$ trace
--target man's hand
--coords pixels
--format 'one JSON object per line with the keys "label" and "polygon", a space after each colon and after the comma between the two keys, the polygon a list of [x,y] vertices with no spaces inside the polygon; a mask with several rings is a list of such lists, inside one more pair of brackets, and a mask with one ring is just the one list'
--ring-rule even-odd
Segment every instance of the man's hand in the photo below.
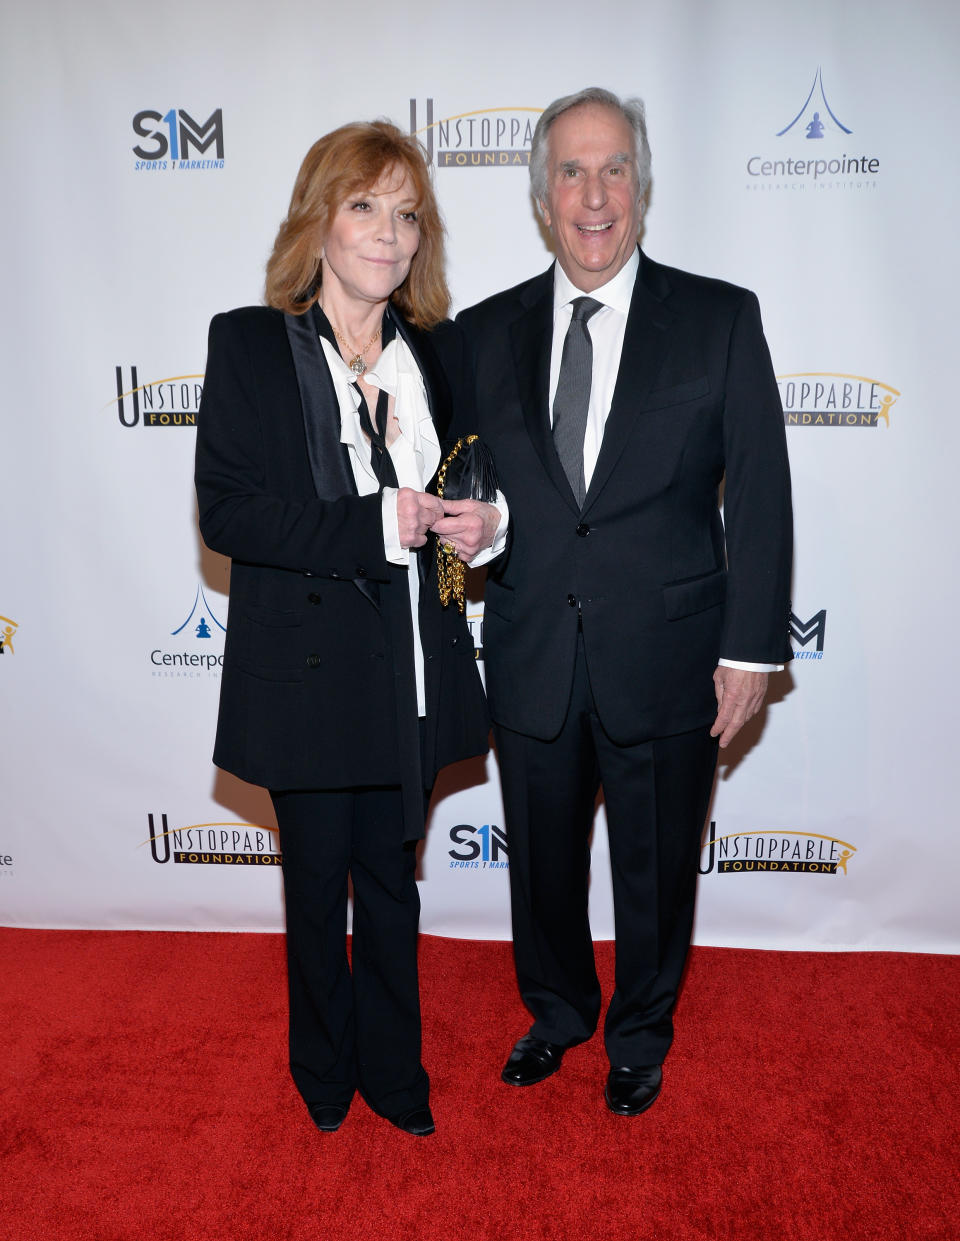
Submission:
{"label": "man's hand", "polygon": [[719,738],[719,747],[724,748],[730,743],[746,722],[757,714],[763,703],[767,688],[769,673],[759,672],[721,666],[717,667],[713,676],[718,707],[717,716],[709,735]]}
{"label": "man's hand", "polygon": [[452,544],[460,560],[468,563],[483,550],[492,545],[500,522],[500,512],[495,506],[471,499],[442,501],[443,517],[433,523],[433,530],[443,543]]}
{"label": "man's hand", "polygon": [[425,544],[427,531],[444,515],[443,503],[435,496],[404,487],[397,491],[397,518],[400,547],[409,548],[421,547]]}

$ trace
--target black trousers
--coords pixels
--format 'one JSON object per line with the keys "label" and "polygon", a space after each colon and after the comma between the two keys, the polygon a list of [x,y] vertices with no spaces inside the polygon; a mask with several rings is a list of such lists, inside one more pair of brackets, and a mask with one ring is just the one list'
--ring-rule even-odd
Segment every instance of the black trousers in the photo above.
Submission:
{"label": "black trousers", "polygon": [[[417,943],[420,903],[415,878],[415,843],[403,843],[401,791],[398,787],[340,790],[271,792],[279,827],[286,908],[290,1068],[297,1088],[307,1103],[349,1104],[356,1089],[378,1114],[392,1117],[428,1102],[429,1079],[421,1063],[421,1028],[417,960]],[[346,954],[348,874],[353,884],[352,973]]]}
{"label": "black trousers", "polygon": [[596,714],[583,647],[580,640],[570,707],[560,736],[548,743],[501,728],[495,728],[508,834],[515,965],[521,994],[534,1019],[531,1034],[567,1047],[590,1038],[597,1026],[601,1002],[588,915],[590,838],[597,794],[603,787],[611,857],[616,941],[615,990],[607,1011],[604,1030],[606,1051],[613,1066],[643,1066],[662,1062],[673,1040],[672,1013],[691,937],[700,842],[716,765],[717,743],[705,729],[630,746],[617,746],[607,737]]}

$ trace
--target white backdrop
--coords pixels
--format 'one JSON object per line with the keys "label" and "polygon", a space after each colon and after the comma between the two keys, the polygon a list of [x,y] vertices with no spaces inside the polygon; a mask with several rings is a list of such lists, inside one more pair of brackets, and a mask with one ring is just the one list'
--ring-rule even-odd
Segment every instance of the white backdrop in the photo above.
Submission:
{"label": "white backdrop", "polygon": [[[264,264],[302,156],[315,137],[348,120],[386,115],[432,144],[457,308],[542,270],[550,260],[530,202],[525,161],[535,114],[554,97],[595,83],[647,100],[655,183],[643,241],[652,258],[755,288],[782,388],[795,483],[794,665],[776,680],[764,720],[720,769],[703,856],[696,938],[699,943],[800,948],[958,949],[949,741],[956,556],[951,482],[960,440],[953,385],[958,272],[955,240],[958,14],[947,0],[785,3],[781,0],[616,0],[597,11],[564,0],[538,12],[509,3],[369,5],[359,12],[307,0],[171,0],[152,18],[121,0],[37,0],[5,15],[1,78],[5,188],[0,205],[7,282],[2,332],[4,417],[0,454],[0,695],[1,711],[0,923],[19,926],[280,929],[283,908],[267,797],[210,766],[229,566],[199,543],[192,490],[193,429],[211,314],[261,299]],[[423,930],[458,937],[507,937],[509,920],[502,810],[493,759],[444,778],[422,862]],[[602,810],[594,844],[593,919],[598,938],[613,934]],[[482,644],[482,603],[470,607],[478,647]]]}

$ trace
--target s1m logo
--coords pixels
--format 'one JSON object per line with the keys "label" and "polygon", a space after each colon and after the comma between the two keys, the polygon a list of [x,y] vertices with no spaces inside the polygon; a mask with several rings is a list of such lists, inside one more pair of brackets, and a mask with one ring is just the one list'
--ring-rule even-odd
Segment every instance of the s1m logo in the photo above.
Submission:
{"label": "s1m logo", "polygon": [[462,823],[451,828],[449,833],[451,841],[463,847],[460,849],[450,848],[449,857],[461,862],[472,862],[481,861],[486,863],[499,861],[501,853],[506,858],[508,854],[507,838],[503,829],[495,825],[484,825],[476,827]]}
{"label": "s1m logo", "polygon": [[[193,119],[184,109],[170,109],[165,115],[153,110],[145,110],[137,113],[133,119],[133,127],[136,134],[150,142],[152,146],[138,144],[132,150],[141,159],[150,161],[164,159],[168,154],[173,161],[190,158],[191,144],[201,155],[214,143],[216,158],[222,159],[224,155],[222,109],[217,108],[203,124]],[[158,123],[166,127],[166,131],[157,127]]]}
{"label": "s1m logo", "polygon": [[815,652],[823,652],[824,646],[826,615],[826,610],[822,609],[807,621],[801,620],[794,612],[790,612],[789,629],[790,637],[800,645],[805,647],[815,638]]}

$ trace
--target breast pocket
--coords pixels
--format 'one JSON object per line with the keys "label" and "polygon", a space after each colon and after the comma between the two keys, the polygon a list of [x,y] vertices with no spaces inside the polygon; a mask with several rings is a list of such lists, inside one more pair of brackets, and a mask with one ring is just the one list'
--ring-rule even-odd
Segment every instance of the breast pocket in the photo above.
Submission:
{"label": "breast pocket", "polygon": [[691,380],[658,388],[649,393],[643,405],[644,410],[651,410],[664,408],[704,398],[710,394],[710,387],[709,378],[705,375]]}

